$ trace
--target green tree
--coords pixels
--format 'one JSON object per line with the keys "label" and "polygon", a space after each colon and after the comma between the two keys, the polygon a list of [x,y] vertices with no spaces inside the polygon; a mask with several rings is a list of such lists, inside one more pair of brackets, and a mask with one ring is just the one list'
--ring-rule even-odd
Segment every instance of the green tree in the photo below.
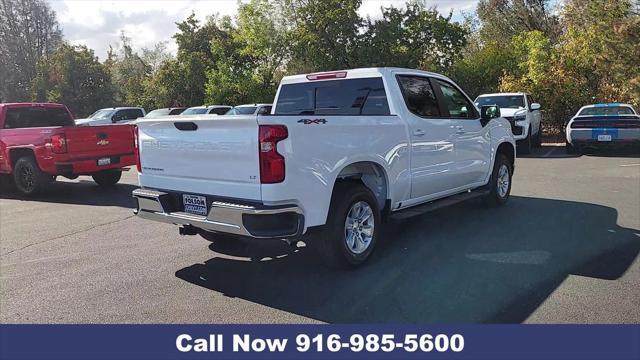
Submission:
{"label": "green tree", "polygon": [[382,9],[382,18],[374,21],[368,18],[366,26],[367,30],[362,37],[362,43],[360,55],[357,62],[359,66],[392,66],[424,69],[441,72],[449,68],[460,55],[466,43],[467,29],[461,25],[451,21],[451,14],[445,17],[441,15],[436,8],[426,8],[422,2],[410,2],[403,8],[388,7]]}
{"label": "green tree", "polygon": [[525,91],[533,94],[540,103],[544,104],[545,114],[545,125],[559,129],[568,118],[575,113],[577,107],[589,102],[589,89],[577,74],[563,67],[559,61],[561,54],[553,47],[549,38],[539,31],[532,31],[523,33],[514,37],[509,47],[513,51],[516,67],[510,72],[505,72],[500,79],[499,91],[505,91],[520,92]]}
{"label": "green tree", "polygon": [[470,96],[475,97],[484,93],[492,93],[497,92],[500,85],[500,79],[506,74],[512,74],[517,67],[517,63],[515,53],[508,47],[499,44],[495,41],[489,41],[474,50],[453,64],[453,66],[446,70],[446,74],[458,83]]}
{"label": "green tree", "polygon": [[38,61],[50,55],[61,42],[62,34],[57,22],[55,13],[44,0],[0,0],[0,102],[17,101],[27,101],[31,95],[31,82],[36,76]]}
{"label": "green tree", "polygon": [[221,19],[218,27],[223,30],[224,36],[215,37],[211,43],[211,51],[216,62],[207,73],[206,96],[208,103],[225,104],[234,104],[272,101],[278,83],[284,73],[284,65],[289,56],[288,45],[288,33],[283,21],[283,8],[277,4],[264,0],[255,0],[240,5],[235,25],[229,17]]}
{"label": "green tree", "polygon": [[511,38],[524,32],[539,31],[555,42],[561,33],[561,27],[559,21],[558,16],[554,14],[554,10],[550,0],[479,0],[477,7],[476,12],[482,24],[481,33],[483,39],[496,41],[503,44],[510,42]]}
{"label": "green tree", "polygon": [[63,103],[77,116],[82,117],[89,115],[98,108],[112,106],[114,93],[108,71],[104,65],[99,62],[93,51],[84,46],[74,46],[67,44],[63,44],[48,58],[42,58],[37,67],[37,75],[33,82],[32,96],[34,101],[45,101]]}
{"label": "green tree", "polygon": [[[224,38],[229,36],[218,27],[218,19],[210,16],[202,26],[192,13],[186,20],[177,24],[179,31],[173,36],[178,46],[178,51],[176,59],[163,63],[153,80],[148,82],[148,89],[154,89],[158,87],[166,88],[165,95],[173,97],[169,99],[164,99],[160,102],[186,106],[204,105],[205,97],[205,84],[207,80],[207,70],[212,69],[216,61],[216,55],[213,54],[211,44],[214,39]],[[176,79],[177,72],[180,76],[180,81],[168,82]]]}
{"label": "green tree", "polygon": [[158,71],[161,65],[168,60],[172,59],[172,55],[168,52],[167,47],[168,41],[162,41],[157,43],[151,48],[143,48],[141,58],[144,63],[149,66],[152,74]]}
{"label": "green tree", "polygon": [[610,0],[588,1],[568,0],[562,10],[566,31],[562,39],[561,64],[566,69],[582,76],[581,81],[586,82],[594,101],[629,102],[640,105],[640,21],[640,3],[629,0]]}
{"label": "green tree", "polygon": [[357,67],[362,62],[359,56],[359,50],[361,46],[361,33],[365,21],[359,16],[358,11],[361,5],[361,0],[284,0],[283,4],[288,9],[287,18],[292,27],[289,39],[291,46],[291,58],[287,66],[290,73],[301,73],[342,69]]}
{"label": "green tree", "polygon": [[116,93],[115,94],[115,104],[125,106],[143,106],[144,89],[143,85],[147,78],[151,75],[152,69],[132,48],[130,39],[122,32],[120,38],[120,48],[118,54],[114,56],[110,53],[105,63],[108,67]]}

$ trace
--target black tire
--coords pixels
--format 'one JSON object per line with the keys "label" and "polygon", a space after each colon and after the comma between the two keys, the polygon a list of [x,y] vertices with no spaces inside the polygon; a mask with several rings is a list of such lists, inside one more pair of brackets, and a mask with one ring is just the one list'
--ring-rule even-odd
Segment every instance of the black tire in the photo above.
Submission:
{"label": "black tire", "polygon": [[34,195],[41,192],[53,181],[53,177],[41,171],[37,163],[33,157],[29,156],[23,156],[17,160],[14,169],[14,184],[17,190],[23,194],[29,196]]}
{"label": "black tire", "polygon": [[[485,204],[492,207],[504,205],[509,199],[511,187],[513,170],[512,165],[508,158],[503,154],[497,154],[492,173],[489,185],[490,187],[490,191],[485,198]],[[501,176],[500,172],[504,165],[508,173],[508,182],[505,193],[499,191]]]}
{"label": "black tire", "polygon": [[[368,188],[359,183],[345,181],[337,183],[333,193],[325,231],[316,234],[312,240],[310,246],[326,266],[333,268],[355,267],[363,264],[370,256],[375,248],[382,224],[380,210],[376,198]],[[371,224],[369,219],[373,217],[373,228],[371,238],[363,251],[354,250],[356,246],[350,247],[347,243],[347,217],[352,209],[355,213],[359,202],[365,202],[371,211],[371,215],[360,224],[360,231]],[[352,244],[356,245],[357,237]],[[358,227],[358,222],[353,225]]]}
{"label": "black tire", "polygon": [[121,178],[122,174],[122,170],[103,170],[102,172],[96,173],[92,175],[93,180],[100,186],[112,186],[118,183]]}
{"label": "black tire", "polygon": [[526,138],[518,142],[518,153],[525,155],[531,154],[532,144],[531,128],[529,128],[528,134]]}

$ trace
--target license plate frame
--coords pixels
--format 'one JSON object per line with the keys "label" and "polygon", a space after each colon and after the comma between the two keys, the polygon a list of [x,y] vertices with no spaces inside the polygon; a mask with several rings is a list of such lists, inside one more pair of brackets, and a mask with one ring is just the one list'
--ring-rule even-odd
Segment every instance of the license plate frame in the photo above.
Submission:
{"label": "license plate frame", "polygon": [[111,165],[111,158],[101,158],[97,159],[97,166],[106,166]]}
{"label": "license plate frame", "polygon": [[207,201],[206,197],[201,195],[187,194],[182,194],[183,202],[183,209],[185,213],[202,216],[208,216],[208,208]]}

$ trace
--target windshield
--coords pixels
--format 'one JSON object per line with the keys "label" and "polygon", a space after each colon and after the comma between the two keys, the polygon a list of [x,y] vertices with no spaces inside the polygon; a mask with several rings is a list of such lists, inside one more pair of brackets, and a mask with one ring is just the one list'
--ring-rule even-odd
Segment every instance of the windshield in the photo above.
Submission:
{"label": "windshield", "polygon": [[114,110],[112,109],[103,109],[97,111],[88,117],[91,118],[108,118],[113,114]]}
{"label": "windshield", "polygon": [[170,109],[157,109],[147,113],[145,117],[149,117],[158,116],[168,115],[170,111]]}
{"label": "windshield", "polygon": [[191,115],[200,114],[204,114],[207,112],[207,108],[189,108],[181,113],[181,115]]}
{"label": "windshield", "polygon": [[591,107],[583,109],[579,114],[581,116],[586,115],[584,116],[595,115],[634,115],[633,111],[630,107],[626,106],[611,106],[603,107],[597,106],[599,107]]}
{"label": "windshield", "polygon": [[257,107],[253,106],[245,106],[241,107],[237,107],[233,108],[226,113],[226,115],[243,115],[252,114],[256,111]]}
{"label": "windshield", "polygon": [[520,108],[524,108],[524,99],[523,95],[513,95],[511,96],[486,96],[478,97],[475,102],[476,106],[479,108],[484,105],[497,105],[501,108],[511,108],[515,109]]}

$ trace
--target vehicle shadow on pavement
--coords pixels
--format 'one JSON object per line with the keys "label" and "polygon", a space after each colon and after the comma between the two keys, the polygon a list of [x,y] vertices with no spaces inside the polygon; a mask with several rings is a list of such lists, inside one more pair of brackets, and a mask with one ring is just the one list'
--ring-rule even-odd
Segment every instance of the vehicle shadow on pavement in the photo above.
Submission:
{"label": "vehicle shadow on pavement", "polygon": [[16,190],[9,187],[3,187],[0,191],[0,199],[6,199],[31,201],[66,204],[104,206],[114,206],[126,208],[135,208],[135,203],[132,197],[132,192],[137,186],[122,183],[109,187],[104,187],[98,186],[95,182],[86,180],[81,180],[78,182],[54,181],[43,193],[32,196],[27,196],[23,195]]}
{"label": "vehicle shadow on pavement", "polygon": [[396,322],[425,323],[522,323],[570,274],[614,281],[623,275],[640,251],[640,231],[617,226],[617,211],[613,208],[586,203],[514,196],[506,206],[490,210],[468,203],[444,209],[398,223],[390,223],[384,231],[382,241],[367,265],[355,270],[329,270],[321,266],[305,248],[294,249],[281,242],[253,243],[242,242],[209,246],[217,254],[203,264],[195,264],[177,271],[175,276],[186,281],[221,293],[330,323]]}

